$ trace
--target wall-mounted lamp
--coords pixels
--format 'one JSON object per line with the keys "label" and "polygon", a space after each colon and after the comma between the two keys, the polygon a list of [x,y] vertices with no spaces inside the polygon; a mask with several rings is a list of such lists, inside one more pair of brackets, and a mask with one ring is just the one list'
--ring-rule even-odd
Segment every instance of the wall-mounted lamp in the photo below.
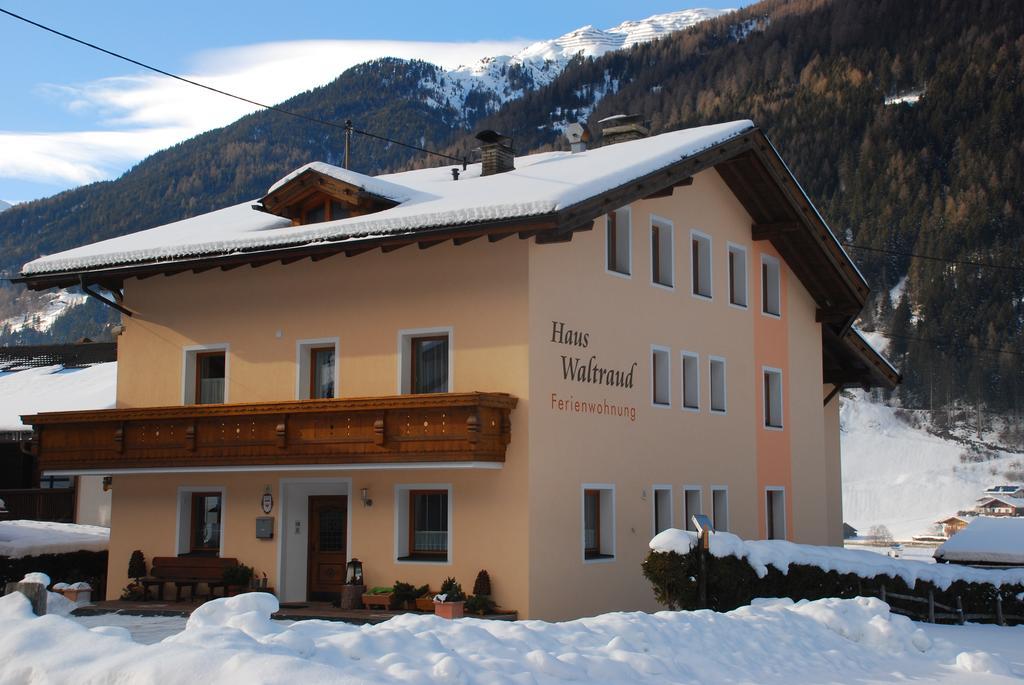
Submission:
{"label": "wall-mounted lamp", "polygon": [[112,489],[112,476],[104,476],[102,480],[102,489],[105,493]]}
{"label": "wall-mounted lamp", "polygon": [[368,488],[363,487],[360,491],[361,501],[364,507],[371,507],[373,504],[373,500],[369,498],[369,492]]}

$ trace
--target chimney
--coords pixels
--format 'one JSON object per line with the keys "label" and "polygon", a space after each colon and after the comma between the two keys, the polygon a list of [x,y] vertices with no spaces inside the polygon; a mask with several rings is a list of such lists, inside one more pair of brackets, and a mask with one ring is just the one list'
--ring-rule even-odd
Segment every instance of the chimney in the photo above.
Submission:
{"label": "chimney", "polygon": [[649,130],[645,127],[642,115],[624,115],[620,114],[607,117],[599,121],[602,127],[602,135],[603,145],[607,145],[645,138],[649,135]]}
{"label": "chimney", "polygon": [[564,134],[570,144],[571,153],[578,153],[587,150],[587,143],[591,137],[590,131],[582,123],[572,123],[567,126]]}
{"label": "chimney", "polygon": [[514,170],[514,157],[512,147],[512,139],[492,130],[483,130],[476,135],[476,139],[481,142],[482,176],[488,176]]}

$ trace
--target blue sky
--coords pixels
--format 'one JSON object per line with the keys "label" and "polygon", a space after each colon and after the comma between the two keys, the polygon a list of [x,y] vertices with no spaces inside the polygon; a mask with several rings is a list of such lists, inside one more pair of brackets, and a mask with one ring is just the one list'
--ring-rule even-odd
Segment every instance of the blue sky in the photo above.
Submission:
{"label": "blue sky", "polygon": [[[730,8],[748,2],[678,1],[558,3],[529,0],[501,4],[455,0],[440,2],[240,2],[180,0],[174,3],[62,0],[0,0],[0,7],[166,70],[192,75],[254,99],[275,102],[328,80],[351,64],[385,54],[425,58],[450,68],[492,54],[509,54],[533,40],[551,39],[586,24],[606,29],[627,20],[693,7]],[[0,14],[0,62],[3,66],[5,96],[0,107],[0,199],[23,202],[97,179],[115,177],[149,153],[241,116],[247,110],[215,95],[162,78]]]}

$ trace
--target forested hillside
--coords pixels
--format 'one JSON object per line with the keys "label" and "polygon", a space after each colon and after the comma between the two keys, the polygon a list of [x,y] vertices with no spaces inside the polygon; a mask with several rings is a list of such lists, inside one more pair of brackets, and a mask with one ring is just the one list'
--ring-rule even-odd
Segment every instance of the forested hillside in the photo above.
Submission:
{"label": "forested hillside", "polygon": [[[550,86],[532,91],[478,123],[514,135],[517,153],[565,145],[559,133],[565,122],[627,112],[644,114],[654,133],[735,118],[752,118],[765,129],[815,202],[844,242],[874,288],[874,301],[863,317],[863,327],[888,334],[890,355],[906,375],[897,399],[912,407],[984,409],[983,415],[1008,417],[1006,439],[1019,442],[1024,399],[1024,198],[1024,82],[1024,4],[981,0],[769,0],[662,40],[591,60],[575,60]],[[0,269],[9,270],[37,254],[154,225],[260,195],[273,180],[310,159],[337,162],[342,149],[341,131],[263,112],[154,155],[117,181],[91,185],[0,214]],[[358,126],[417,144],[463,154],[475,147],[470,131],[452,127],[464,114],[431,108],[422,85],[434,66],[383,59],[348,71],[332,84],[289,100],[286,107],[339,123],[351,117]],[[437,162],[398,148],[356,138],[353,167],[367,173]]]}

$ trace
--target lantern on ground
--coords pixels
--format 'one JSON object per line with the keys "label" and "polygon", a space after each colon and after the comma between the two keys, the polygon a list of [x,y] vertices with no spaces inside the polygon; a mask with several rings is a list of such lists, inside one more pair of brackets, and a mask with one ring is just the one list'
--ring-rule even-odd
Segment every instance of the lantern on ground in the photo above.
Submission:
{"label": "lantern on ground", "polygon": [[346,579],[346,584],[355,585],[363,585],[363,569],[362,562],[353,557],[346,565],[347,572]]}

